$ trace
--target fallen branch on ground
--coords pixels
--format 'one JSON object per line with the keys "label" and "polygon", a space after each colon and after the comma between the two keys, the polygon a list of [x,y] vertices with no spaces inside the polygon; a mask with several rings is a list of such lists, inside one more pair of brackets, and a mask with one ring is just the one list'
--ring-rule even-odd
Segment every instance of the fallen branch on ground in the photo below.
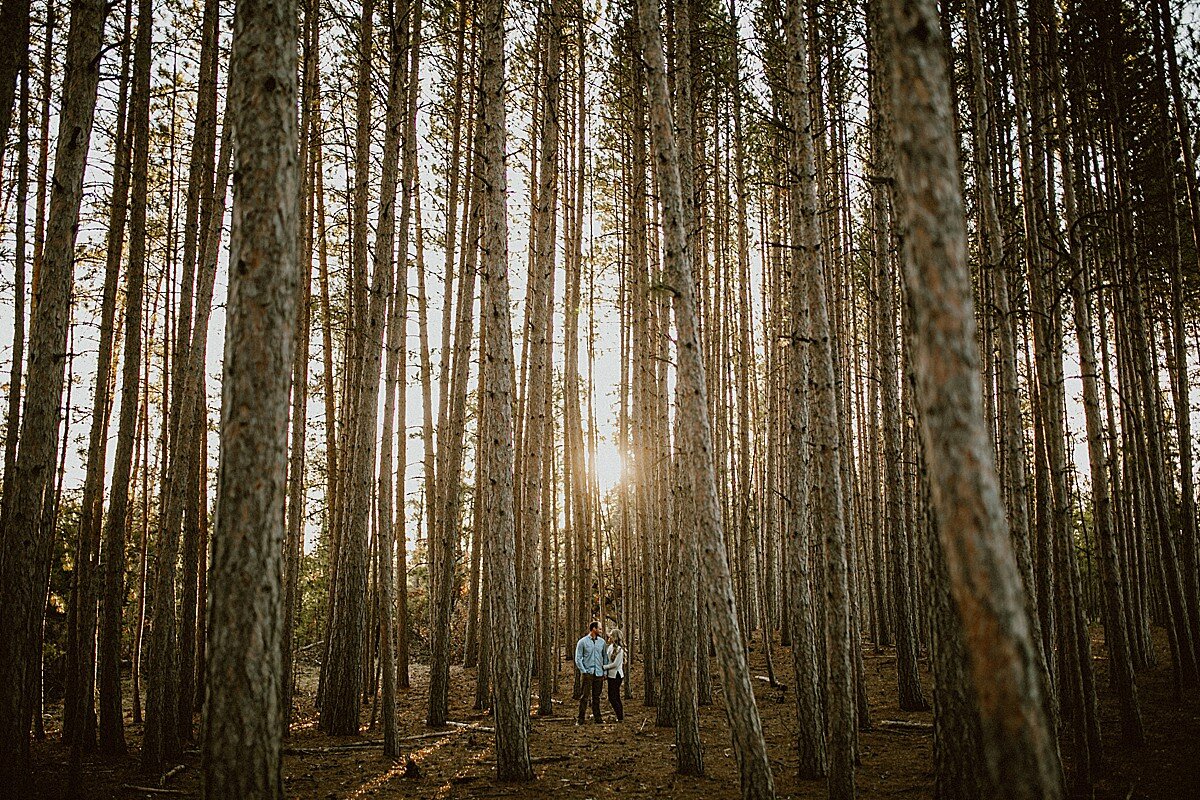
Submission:
{"label": "fallen branch on ground", "polygon": [[881,720],[876,724],[881,728],[887,730],[924,733],[932,732],[934,726],[930,723],[909,721],[901,720]]}
{"label": "fallen branch on ground", "polygon": [[162,788],[124,784],[125,789],[136,792],[142,792],[154,794],[178,796],[188,796],[192,793],[183,790]]}
{"label": "fallen branch on ground", "polygon": [[284,755],[311,755],[335,753],[350,752],[374,749],[382,746],[382,741],[371,743],[360,743],[319,747],[290,747],[283,750]]}
{"label": "fallen branch on ground", "polygon": [[[353,751],[374,749],[383,745],[383,739],[377,739],[343,744],[318,747],[290,747],[284,749],[284,755],[304,755]],[[427,739],[444,737],[454,735],[458,731],[439,731],[406,737],[398,739],[398,743],[417,741]]]}
{"label": "fallen branch on ground", "polygon": [[165,787],[168,780],[186,769],[186,764],[179,764],[169,770],[160,777],[159,782],[159,787]]}

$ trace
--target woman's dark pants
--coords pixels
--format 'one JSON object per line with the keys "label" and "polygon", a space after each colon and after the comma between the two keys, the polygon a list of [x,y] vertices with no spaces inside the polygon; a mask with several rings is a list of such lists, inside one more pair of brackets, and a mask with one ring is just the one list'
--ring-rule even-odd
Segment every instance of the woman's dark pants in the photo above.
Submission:
{"label": "woman's dark pants", "polygon": [[616,715],[618,721],[623,721],[623,706],[621,694],[621,686],[623,677],[607,677],[608,693],[608,699]]}

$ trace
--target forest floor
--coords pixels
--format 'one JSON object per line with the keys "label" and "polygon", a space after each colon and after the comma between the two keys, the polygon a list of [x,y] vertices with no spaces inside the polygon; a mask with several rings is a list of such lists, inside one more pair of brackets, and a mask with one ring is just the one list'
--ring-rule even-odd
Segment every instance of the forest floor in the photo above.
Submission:
{"label": "forest floor", "polygon": [[[334,740],[318,732],[312,703],[316,670],[301,664],[299,712],[284,760],[285,797],[301,800],[354,800],[358,798],[509,798],[517,800],[654,797],[696,798],[737,797],[738,779],[714,672],[715,703],[699,710],[706,778],[684,778],[674,774],[673,730],[654,727],[655,711],[635,699],[625,701],[626,721],[617,724],[605,699],[605,725],[576,726],[570,699],[553,719],[534,719],[530,744],[538,780],[525,786],[495,784],[490,718],[472,710],[474,670],[452,669],[451,719],[464,724],[433,738],[424,724],[428,668],[414,664],[411,689],[399,692],[398,735],[425,737],[403,743],[400,760],[384,759],[380,749],[331,749],[382,737],[377,729],[355,739]],[[1138,677],[1149,743],[1138,750],[1119,745],[1116,709],[1108,699],[1105,653],[1099,639],[1094,649],[1106,750],[1092,798],[1200,798],[1200,699],[1193,694],[1182,702],[1173,695],[1169,663]],[[932,731],[888,726],[885,720],[929,724],[931,714],[901,712],[895,700],[895,651],[877,653],[867,644],[864,660],[874,730],[861,732],[857,785],[861,798],[933,796]],[[117,764],[85,759],[81,798],[153,799],[199,797],[199,754],[189,749],[169,778],[140,775],[135,757]],[[793,736],[795,713],[791,692],[754,680],[779,798],[824,798],[824,782],[796,779]],[[64,798],[68,751],[57,739],[57,715],[47,722],[47,740],[34,743],[35,798]],[[772,659],[781,682],[790,681],[790,653],[775,646]],[[750,655],[754,675],[766,675],[765,657],[757,644]],[[564,663],[559,697],[570,698],[571,672]],[[138,750],[141,725],[128,725],[131,754]],[[364,725],[372,711],[364,707]],[[0,787],[1,798],[13,797]]]}

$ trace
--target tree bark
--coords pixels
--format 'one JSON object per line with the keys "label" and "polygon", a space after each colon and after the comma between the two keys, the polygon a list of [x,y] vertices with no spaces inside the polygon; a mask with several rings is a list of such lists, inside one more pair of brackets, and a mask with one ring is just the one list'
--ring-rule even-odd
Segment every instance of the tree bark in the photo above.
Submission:
{"label": "tree bark", "polygon": [[296,8],[295,0],[239,0],[234,16],[229,123],[234,127],[238,151],[230,245],[231,274],[224,366],[217,518],[210,580],[207,695],[202,751],[203,797],[278,800],[283,792],[282,760],[283,710],[280,705],[282,673],[282,569],[285,523],[288,403],[292,368],[298,277],[296,258],[298,219]]}
{"label": "tree bark", "polygon": [[521,657],[519,641],[525,637],[518,627],[519,605],[517,574],[513,471],[513,355],[509,301],[505,156],[506,126],[505,94],[505,41],[503,0],[485,0],[481,10],[480,87],[481,197],[482,228],[480,261],[483,278],[483,340],[481,388],[487,399],[488,412],[485,421],[488,453],[481,474],[489,532],[486,542],[491,584],[489,594],[492,610],[489,624],[495,708],[497,777],[500,782],[525,781],[534,778],[529,752],[529,670]]}
{"label": "tree bark", "polygon": [[[392,69],[388,100],[388,131],[386,135],[383,186],[385,207],[395,203],[401,141],[405,148],[404,193],[402,204],[398,263],[392,261],[395,218],[394,204],[388,211],[388,220],[381,220],[376,241],[376,269],[385,268],[390,272],[387,295],[386,372],[384,380],[385,403],[377,494],[379,527],[377,534],[377,578],[380,588],[379,640],[382,684],[384,754],[392,758],[399,754],[396,736],[395,580],[393,568],[392,546],[405,547],[405,510],[403,504],[404,466],[406,462],[406,405],[405,400],[407,300],[408,219],[411,188],[409,147],[411,143],[408,44],[411,6],[405,4],[391,21],[391,55]],[[393,490],[397,417],[399,432],[399,496]]]}
{"label": "tree bark", "polygon": [[[540,19],[545,31],[544,80],[539,151],[537,202],[534,212],[534,248],[530,298],[532,302],[526,339],[529,344],[528,385],[523,450],[525,456],[522,515],[523,541],[533,564],[533,549],[541,546],[541,582],[521,599],[527,604],[539,594],[542,608],[551,600],[548,582],[550,563],[550,540],[546,496],[543,491],[544,467],[553,449],[552,429],[547,437],[548,417],[553,386],[551,326],[552,322],[556,244],[554,240],[555,218],[558,201],[562,15],[557,3],[552,0]],[[544,614],[538,632],[539,716],[553,715],[553,683],[552,620]]]}
{"label": "tree bark", "polygon": [[809,85],[808,50],[810,44],[799,26],[802,18],[798,2],[788,3],[785,24],[791,56],[789,67],[793,96],[792,120],[795,154],[795,186],[799,191],[789,200],[800,207],[801,239],[792,243],[803,255],[800,266],[792,274],[806,287],[793,296],[807,304],[807,350],[791,356],[808,360],[811,412],[809,438],[815,473],[813,484],[815,495],[810,502],[815,527],[824,530],[827,574],[825,578],[828,652],[827,657],[827,712],[829,716],[828,785],[831,798],[851,798],[855,795],[853,739],[855,727],[845,515],[841,482],[839,420],[829,316],[826,303],[825,266],[818,220],[817,169],[813,151],[814,140],[807,91]]}
{"label": "tree bark", "polygon": [[[787,139],[788,168],[791,173],[788,202],[788,235],[792,256],[784,260],[787,285],[779,289],[789,297],[788,346],[784,354],[786,362],[787,478],[787,563],[790,633],[798,717],[798,767],[801,778],[813,779],[826,776],[826,714],[818,661],[818,629],[813,597],[810,556],[811,516],[809,373],[810,359],[802,351],[810,336],[809,306],[804,271],[813,269],[820,247],[815,228],[815,196],[804,191],[797,136]],[[788,55],[786,80],[790,86],[805,86],[803,72],[806,68],[800,44],[801,29],[796,6],[788,6],[785,28]],[[793,130],[797,132],[807,115],[807,93],[793,92],[786,104]]]}
{"label": "tree bark", "polygon": [[130,124],[133,157],[131,162],[132,198],[130,213],[129,255],[125,294],[125,329],[121,399],[111,495],[101,554],[101,573],[103,585],[98,648],[99,732],[101,751],[110,756],[123,755],[125,748],[121,702],[120,663],[122,609],[124,598],[125,545],[129,513],[130,487],[139,406],[145,271],[147,257],[146,226],[147,206],[150,67],[152,47],[152,35],[149,11],[143,18],[144,5],[139,1],[139,17],[134,70],[135,75]]}
{"label": "tree bark", "polygon": [[300,46],[301,72],[300,77],[299,168],[300,182],[298,204],[300,219],[298,226],[297,257],[298,271],[294,352],[291,383],[291,410],[287,480],[287,529],[284,555],[281,705],[283,716],[283,736],[288,737],[293,712],[295,623],[301,601],[299,575],[303,553],[308,407],[308,385],[311,333],[313,230],[315,207],[315,184],[314,131],[319,105],[317,101],[319,52],[317,48],[318,6],[314,1],[306,5]]}
{"label": "tree bark", "polygon": [[[381,196],[369,297],[356,323],[361,339],[353,393],[355,413],[351,419],[352,440],[347,470],[345,527],[342,532],[334,612],[330,625],[330,659],[332,671],[328,673],[320,728],[333,735],[358,734],[363,679],[363,643],[367,632],[368,542],[372,477],[376,460],[379,387],[386,315],[394,288],[395,203],[397,195],[400,139],[405,120],[404,59],[394,54],[389,81],[381,185]],[[358,168],[365,174],[367,162],[360,162]],[[370,86],[364,81],[360,90],[370,92]]]}
{"label": "tree bark", "polygon": [[952,594],[960,614],[969,661],[968,674],[980,720],[987,797],[1054,798],[1062,795],[1062,782],[1042,701],[1043,688],[1024,602],[1021,581],[1009,540],[982,404],[971,285],[966,259],[965,221],[959,178],[943,35],[938,14],[931,0],[892,0],[890,25],[895,44],[892,72],[897,176],[905,235],[903,248],[914,348],[912,354],[921,424],[939,537],[945,551]]}
{"label": "tree bark", "polygon": [[880,522],[885,524],[891,545],[891,572],[896,625],[896,644],[899,702],[901,710],[915,711],[928,710],[917,670],[918,647],[912,592],[909,581],[911,535],[901,511],[901,426],[898,393],[898,362],[896,348],[895,274],[892,249],[891,211],[886,182],[892,178],[890,87],[887,71],[890,67],[890,40],[879,24],[879,11],[874,11],[871,40],[876,58],[871,75],[876,118],[872,127],[872,188],[878,304],[877,337],[880,366],[879,371],[883,437],[883,512]]}
{"label": "tree bark", "polygon": [[[16,189],[16,220],[14,266],[14,292],[12,352],[5,424],[5,441],[2,484],[0,491],[0,520],[6,517],[7,498],[11,498],[11,483],[14,476],[19,432],[24,362],[26,322],[27,214],[29,179],[29,139],[31,123],[29,109],[30,94],[29,79],[29,65],[28,60],[20,75],[19,123]],[[0,547],[3,546],[5,531],[0,527]],[[51,39],[48,19],[47,40]]]}
{"label": "tree bark", "polygon": [[[0,6],[0,38],[11,45],[0,54],[0,163],[4,163],[4,152],[14,111],[14,100],[19,83],[18,76],[25,73],[28,67],[28,59],[30,35],[30,0],[5,0]],[[17,124],[24,126],[26,122],[23,115]]]}
{"label": "tree bark", "polygon": [[720,502],[714,472],[711,429],[708,416],[704,369],[697,336],[695,287],[684,219],[683,197],[679,172],[679,152],[674,133],[657,4],[642,0],[637,5],[650,99],[651,142],[659,174],[665,238],[664,278],[672,293],[676,317],[679,375],[684,401],[680,410],[686,450],[691,456],[688,470],[693,485],[702,568],[711,616],[712,629],[726,697],[726,710],[741,778],[742,795],[746,798],[773,798],[773,783],[739,626],[721,522]]}
{"label": "tree bark", "polygon": [[76,780],[80,753],[94,750],[96,743],[95,685],[97,604],[104,482],[111,404],[111,377],[114,365],[116,298],[124,247],[129,185],[128,110],[129,42],[131,4],[127,2],[114,142],[115,155],[104,280],[102,291],[101,317],[88,452],[68,618],[67,669],[64,697],[63,736],[72,748],[71,781]]}
{"label": "tree bark", "polygon": [[72,6],[49,218],[37,285],[34,289],[28,351],[28,374],[17,456],[11,486],[12,502],[5,505],[0,527],[6,552],[0,565],[0,639],[8,643],[0,654],[0,785],[23,786],[28,755],[28,738],[33,698],[28,695],[32,667],[37,663],[38,632],[43,613],[44,582],[40,580],[52,551],[52,529],[41,524],[54,468],[62,412],[61,399],[66,364],[65,353],[74,271],[74,249],[86,161],[93,126],[106,7],[96,0],[78,0]]}

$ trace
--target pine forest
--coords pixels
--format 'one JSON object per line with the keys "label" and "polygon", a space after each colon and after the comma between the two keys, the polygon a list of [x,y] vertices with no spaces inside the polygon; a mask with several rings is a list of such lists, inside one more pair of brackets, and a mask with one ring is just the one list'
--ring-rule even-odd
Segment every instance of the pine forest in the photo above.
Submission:
{"label": "pine forest", "polygon": [[1200,2],[1183,0],[0,0],[0,798],[351,800],[362,798],[912,798],[1036,800],[1200,797],[1200,516],[1197,511],[1200,386]]}

